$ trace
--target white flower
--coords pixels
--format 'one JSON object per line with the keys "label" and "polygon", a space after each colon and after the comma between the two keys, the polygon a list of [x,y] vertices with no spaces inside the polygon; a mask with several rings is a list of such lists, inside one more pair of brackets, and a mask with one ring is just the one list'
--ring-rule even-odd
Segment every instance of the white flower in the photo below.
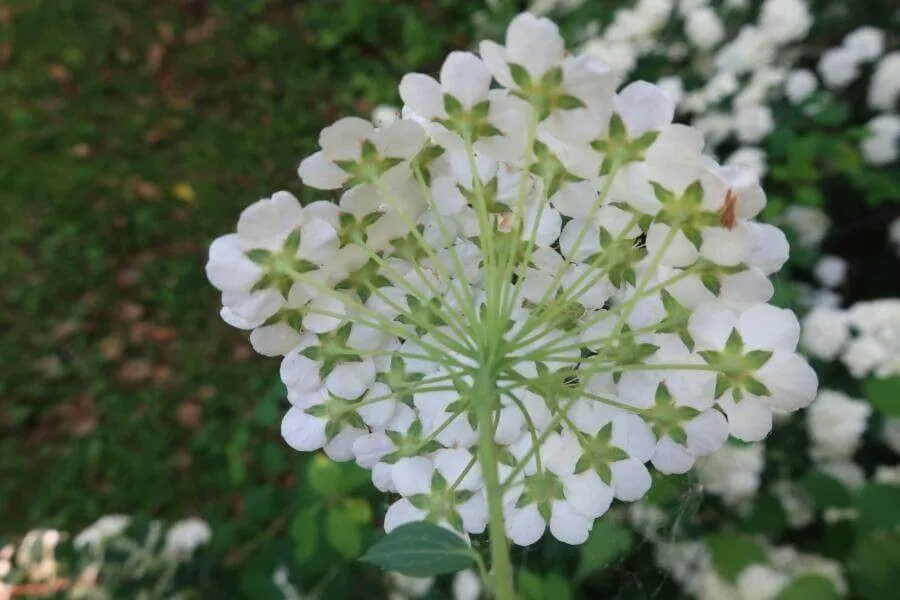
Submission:
{"label": "white flower", "polygon": [[207,521],[197,518],[189,518],[175,523],[170,527],[166,534],[163,550],[163,554],[172,559],[181,561],[190,559],[197,548],[208,543],[211,539],[212,533]]}
{"label": "white flower", "polygon": [[819,208],[794,204],[788,207],[782,216],[783,222],[796,231],[799,244],[807,248],[814,248],[819,245],[827,233],[831,225],[830,220],[826,213]]}
{"label": "white flower", "polygon": [[[547,529],[562,542],[580,545],[614,500],[634,503],[648,492],[652,481],[647,462],[663,473],[685,473],[698,459],[721,449],[729,435],[756,441],[768,434],[773,418],[804,407],[815,396],[816,376],[795,351],[800,329],[793,314],[767,304],[775,290],[768,278],[788,260],[787,237],[773,225],[754,222],[767,201],[759,180],[766,166],[762,150],[744,145],[723,167],[705,153],[704,130],[716,138],[760,142],[772,128],[766,97],[784,78],[783,68],[753,66],[774,56],[780,46],[762,31],[750,26],[711,60],[723,70],[683,102],[687,112],[732,100],[735,122],[725,112],[710,116],[702,129],[673,123],[680,81],[618,83],[616,61],[653,52],[652,36],[669,21],[674,2],[647,0],[617,14],[604,39],[580,54],[568,55],[556,24],[527,12],[512,20],[502,45],[483,41],[478,53],[452,52],[436,78],[414,72],[401,80],[402,115],[341,119],[321,132],[318,152],[303,160],[297,172],[313,188],[338,190],[335,199],[302,206],[284,192],[247,208],[234,234],[219,239],[210,247],[209,278],[223,293],[222,317],[250,333],[251,343],[260,354],[282,357],[280,373],[291,405],[281,421],[281,434],[289,446],[370,468],[374,485],[393,496],[384,518],[384,530],[425,519],[465,536],[485,531],[491,512],[503,511],[505,532],[515,545],[534,544]],[[684,13],[707,11],[693,20],[698,44],[714,44],[717,21],[710,9],[680,4]],[[789,11],[791,5],[774,3],[767,14]],[[480,462],[489,447],[498,461]],[[789,34],[770,24],[776,38]]]}
{"label": "white flower", "polygon": [[731,166],[741,167],[751,173],[756,179],[761,180],[765,175],[767,171],[767,156],[764,150],[756,147],[748,146],[741,146],[736,150],[726,159],[725,164]]}
{"label": "white flower", "polygon": [[800,104],[818,89],[818,80],[813,72],[807,69],[798,69],[790,72],[784,82],[784,92],[789,101],[793,104]]}
{"label": "white flower", "polygon": [[735,126],[738,138],[741,142],[750,144],[757,143],[769,134],[774,128],[774,119],[771,110],[768,106],[760,105],[742,106],[735,115]]}
{"label": "white flower", "polygon": [[479,600],[482,590],[482,583],[478,573],[470,569],[467,569],[459,572],[454,576],[452,586],[453,600]]}
{"label": "white flower", "polygon": [[892,114],[883,114],[875,117],[867,124],[871,135],[860,142],[860,148],[867,163],[877,166],[885,165],[897,160],[900,150],[900,116]]}
{"label": "white flower", "polygon": [[776,47],[774,38],[760,28],[752,25],[742,27],[736,38],[721,47],[717,53],[714,61],[717,69],[722,72],[738,75],[755,70],[759,64],[767,64],[771,62],[772,57],[775,53]]}
{"label": "white flower", "polygon": [[847,316],[843,311],[827,308],[818,308],[805,315],[802,325],[801,341],[805,350],[815,357],[830,361],[835,359],[850,338],[850,330]]}
{"label": "white flower", "polygon": [[712,48],[718,44],[724,37],[725,32],[722,22],[713,10],[708,8],[702,8],[691,12],[687,15],[685,25],[685,32],[688,38],[694,45],[703,50],[707,50]]}
{"label": "white flower", "polygon": [[397,121],[401,118],[400,110],[393,106],[387,105],[378,105],[373,110],[371,119],[376,128],[381,128],[391,124]]}
{"label": "white flower", "polygon": [[872,61],[879,57],[884,51],[885,39],[885,35],[884,31],[874,27],[868,26],[864,26],[856,29],[845,36],[842,45],[854,53],[860,62],[865,62]]}
{"label": "white flower", "polygon": [[812,17],[809,13],[805,0],[765,0],[760,12],[759,27],[765,36],[778,43],[783,43],[801,39],[806,36],[812,23]]}
{"label": "white flower", "polygon": [[859,76],[859,60],[856,54],[852,51],[843,47],[837,47],[827,50],[822,54],[818,64],[818,70],[826,87],[834,89],[844,88],[854,81]]}
{"label": "white flower", "polygon": [[121,534],[129,524],[131,520],[129,516],[123,515],[107,515],[100,518],[90,526],[82,531],[74,538],[73,543],[74,547],[80,549],[87,546],[95,549],[102,545],[108,539],[113,538]]}
{"label": "white flower", "polygon": [[871,109],[881,111],[889,111],[895,109],[900,90],[900,51],[894,51],[884,56],[879,62],[869,83],[868,96],[868,104]]}
{"label": "white flower", "polygon": [[760,600],[773,600],[788,584],[790,580],[787,576],[768,566],[755,564],[749,566],[742,570],[738,576],[737,585],[741,598]]}
{"label": "white flower", "polygon": [[407,598],[419,598],[425,596],[433,586],[434,582],[434,577],[420,578],[403,575],[397,572],[388,572],[387,577],[389,587],[393,588]]}
{"label": "white flower", "polygon": [[836,288],[843,284],[846,279],[847,273],[849,266],[846,260],[838,256],[830,255],[823,255],[816,264],[813,270],[813,274],[819,283],[828,288]]}
{"label": "white flower", "polygon": [[853,399],[841,392],[830,390],[822,390],[807,411],[807,426],[812,443],[810,453],[816,461],[831,461],[849,459],[857,449],[862,435],[866,429],[868,419],[872,411],[871,405],[866,401]]}
{"label": "white flower", "polygon": [[763,444],[755,443],[754,444],[738,445],[728,444],[712,454],[698,461],[698,477],[705,491],[721,496],[724,502],[730,505],[737,506],[754,497],[759,487],[761,475],[765,464]]}

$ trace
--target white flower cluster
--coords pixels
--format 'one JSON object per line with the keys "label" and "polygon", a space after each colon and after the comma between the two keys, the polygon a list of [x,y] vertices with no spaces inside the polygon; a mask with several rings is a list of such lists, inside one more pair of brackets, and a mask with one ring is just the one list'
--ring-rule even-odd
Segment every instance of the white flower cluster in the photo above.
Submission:
{"label": "white flower cluster", "polygon": [[664,473],[682,473],[733,437],[760,441],[771,429],[773,415],[807,406],[815,396],[816,375],[796,350],[801,328],[792,312],[766,304],[774,292],[767,276],[782,267],[789,249],[780,229],[753,221],[767,200],[756,178],[739,169],[721,166],[702,154],[704,139],[698,130],[672,123],[675,102],[657,86],[638,81],[616,91],[616,76],[605,63],[590,54],[569,55],[553,22],[524,13],[510,24],[504,45],[483,41],[479,54],[452,52],[436,78],[417,73],[405,76],[400,85],[404,117],[378,129],[363,119],[345,118],[321,131],[319,151],[302,161],[298,171],[305,185],[324,190],[341,190],[339,200],[301,204],[285,191],[257,202],[242,212],[236,232],[213,241],[206,270],[211,282],[222,291],[223,319],[249,331],[254,349],[267,356],[284,355],[280,372],[292,405],[282,423],[282,435],[292,447],[369,467],[377,488],[400,495],[385,516],[385,530],[424,518],[463,533],[480,533],[487,527],[489,494],[501,494],[507,536],[519,546],[536,542],[547,528],[561,541],[580,544],[613,500],[639,500],[652,484],[646,462]]}
{"label": "white flower cluster", "polygon": [[[838,94],[861,77],[867,65],[874,65],[869,85],[868,106],[878,114],[870,124],[870,136],[859,145],[866,161],[877,166],[897,161],[900,136],[895,108],[900,92],[900,52],[886,53],[886,32],[870,25],[857,28],[846,35],[839,46],[823,51],[814,71],[796,66],[808,58],[809,51],[801,45],[810,33],[813,17],[806,0],[764,0],[756,14],[746,2],[713,3],[706,0],[638,0],[632,7],[617,10],[610,25],[597,35],[589,25],[584,50],[605,59],[622,78],[636,70],[642,57],[653,57],[683,65],[678,74],[665,77],[657,83],[672,94],[680,108],[705,135],[712,150],[724,142],[735,140],[741,145],[725,162],[752,167],[760,177],[766,172],[766,153],[760,146],[776,127],[771,103],[782,96],[808,114],[816,114],[821,98],[813,95],[820,87],[820,77],[826,89]],[[679,28],[684,43],[672,40],[673,28]],[[735,30],[730,29],[734,23],[742,24]]]}
{"label": "white flower cluster", "polygon": [[726,504],[740,508],[749,500],[755,497],[760,485],[762,473],[765,467],[764,444],[758,442],[750,444],[728,444],[718,451],[698,461],[697,474],[704,491],[721,497]]}
{"label": "white flower cluster", "polygon": [[767,563],[749,565],[740,572],[734,585],[727,581],[711,568],[703,575],[699,593],[695,596],[700,600],[775,600],[791,582],[804,576],[815,575],[823,577],[831,583],[839,598],[846,596],[848,588],[840,563],[823,557],[801,553],[788,546],[767,548]]}
{"label": "white flower cluster", "polygon": [[900,299],[886,298],[873,301],[859,302],[845,310],[830,308],[816,308],[804,318],[802,338],[803,345],[809,354],[820,359],[830,361],[839,358],[854,378],[863,378],[871,375],[882,378],[900,375]]}
{"label": "white flower cluster", "polygon": [[821,390],[815,402],[806,410],[806,422],[811,442],[810,453],[813,460],[824,463],[850,460],[858,447],[862,436],[866,430],[868,419],[872,411],[871,405],[867,401],[854,399],[841,392],[833,390]]}
{"label": "white flower cluster", "polygon": [[[848,594],[848,586],[840,563],[820,556],[800,552],[791,546],[762,546],[766,561],[750,564],[742,569],[733,584],[718,573],[709,548],[704,541],[689,538],[673,539],[672,527],[677,527],[677,517],[674,522],[671,515],[667,515],[655,506],[644,502],[637,502],[629,507],[629,516],[633,526],[653,545],[655,564],[670,575],[688,596],[702,600],[773,600],[795,580],[812,575],[818,575],[828,580],[840,598]],[[803,526],[811,522],[811,518],[802,522],[792,523],[792,526]]]}

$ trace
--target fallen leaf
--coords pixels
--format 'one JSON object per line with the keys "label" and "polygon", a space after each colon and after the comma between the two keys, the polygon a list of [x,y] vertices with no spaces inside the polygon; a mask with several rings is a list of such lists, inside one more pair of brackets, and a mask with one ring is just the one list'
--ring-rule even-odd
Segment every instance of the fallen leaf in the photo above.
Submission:
{"label": "fallen leaf", "polygon": [[78,329],[78,325],[75,321],[69,320],[56,325],[53,332],[53,339],[56,341],[61,341],[69,337]]}
{"label": "fallen leaf", "polygon": [[180,425],[185,428],[194,430],[200,428],[203,423],[203,413],[202,406],[198,403],[189,401],[185,401],[178,405],[177,410],[177,418]]}
{"label": "fallen leaf", "polygon": [[125,343],[123,339],[116,335],[111,335],[104,338],[100,341],[100,354],[106,359],[110,361],[115,361],[122,357],[125,347]]}
{"label": "fallen leaf", "polygon": [[215,33],[218,28],[218,22],[216,18],[212,16],[208,16],[199,26],[186,29],[183,35],[184,42],[188,45],[194,45],[209,40]]}
{"label": "fallen leaf", "polygon": [[165,46],[159,42],[155,42],[148,48],[146,60],[146,65],[149,70],[154,73],[158,71],[161,67],[167,51]]}
{"label": "fallen leaf", "polygon": [[152,375],[153,369],[151,363],[145,359],[134,359],[123,363],[118,372],[118,376],[120,380],[126,383],[135,383],[147,380]]}
{"label": "fallen leaf", "polygon": [[145,310],[143,306],[134,302],[127,301],[119,304],[119,319],[128,322],[139,320],[138,319],[143,315]]}
{"label": "fallen leaf", "polygon": [[150,337],[154,342],[161,343],[169,343],[177,337],[177,330],[171,327],[155,326],[150,328]]}
{"label": "fallen leaf", "polygon": [[138,178],[134,183],[134,189],[137,196],[143,200],[155,200],[161,197],[161,192],[159,188],[156,184]]}
{"label": "fallen leaf", "polygon": [[232,359],[236,362],[243,363],[249,361],[252,357],[252,353],[250,349],[246,344],[240,344],[235,347],[233,352]]}
{"label": "fallen leaf", "polygon": [[71,81],[71,75],[66,68],[62,65],[55,63],[49,67],[48,72],[51,79],[57,83],[62,84]]}
{"label": "fallen leaf", "polygon": [[186,182],[180,182],[173,185],[172,192],[176,198],[188,203],[193,203],[196,199],[196,194],[192,186]]}
{"label": "fallen leaf", "polygon": [[0,44],[0,67],[8,65],[12,57],[13,47],[11,40]]}
{"label": "fallen leaf", "polygon": [[91,155],[92,149],[90,145],[86,143],[80,143],[75,145],[71,148],[71,152],[74,157],[79,158],[86,158]]}
{"label": "fallen leaf", "polygon": [[174,371],[169,365],[159,365],[153,369],[153,377],[154,383],[158,386],[163,386],[171,382],[174,377]]}
{"label": "fallen leaf", "polygon": [[43,375],[48,378],[56,378],[62,375],[63,371],[63,367],[62,362],[58,356],[54,355],[48,355],[37,360],[34,367]]}
{"label": "fallen leaf", "polygon": [[118,287],[123,288],[127,288],[133,286],[139,279],[140,274],[138,270],[131,268],[125,268],[117,271],[116,282]]}

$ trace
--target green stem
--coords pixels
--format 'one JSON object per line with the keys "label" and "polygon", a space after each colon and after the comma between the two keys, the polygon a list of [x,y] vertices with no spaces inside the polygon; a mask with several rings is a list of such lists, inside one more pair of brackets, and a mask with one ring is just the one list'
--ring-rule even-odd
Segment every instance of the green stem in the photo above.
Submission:
{"label": "green stem", "polygon": [[491,586],[496,600],[515,600],[513,581],[508,542],[505,531],[502,501],[502,492],[497,468],[498,458],[493,435],[492,419],[493,407],[499,403],[497,391],[489,368],[482,367],[479,372],[474,385],[472,402],[475,406],[479,432],[478,453],[483,473],[489,511],[489,531],[491,554]]}

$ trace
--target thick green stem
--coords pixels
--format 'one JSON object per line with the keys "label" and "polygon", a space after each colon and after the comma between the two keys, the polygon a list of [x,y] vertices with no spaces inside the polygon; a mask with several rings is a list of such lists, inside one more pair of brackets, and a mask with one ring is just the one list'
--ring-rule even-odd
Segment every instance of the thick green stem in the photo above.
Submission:
{"label": "thick green stem", "polygon": [[502,490],[499,479],[497,450],[493,437],[493,408],[499,404],[499,398],[490,368],[483,366],[476,377],[472,399],[475,409],[479,432],[478,454],[482,469],[489,511],[489,531],[491,554],[491,587],[496,600],[515,600],[515,595],[508,543],[505,530],[502,500]]}

